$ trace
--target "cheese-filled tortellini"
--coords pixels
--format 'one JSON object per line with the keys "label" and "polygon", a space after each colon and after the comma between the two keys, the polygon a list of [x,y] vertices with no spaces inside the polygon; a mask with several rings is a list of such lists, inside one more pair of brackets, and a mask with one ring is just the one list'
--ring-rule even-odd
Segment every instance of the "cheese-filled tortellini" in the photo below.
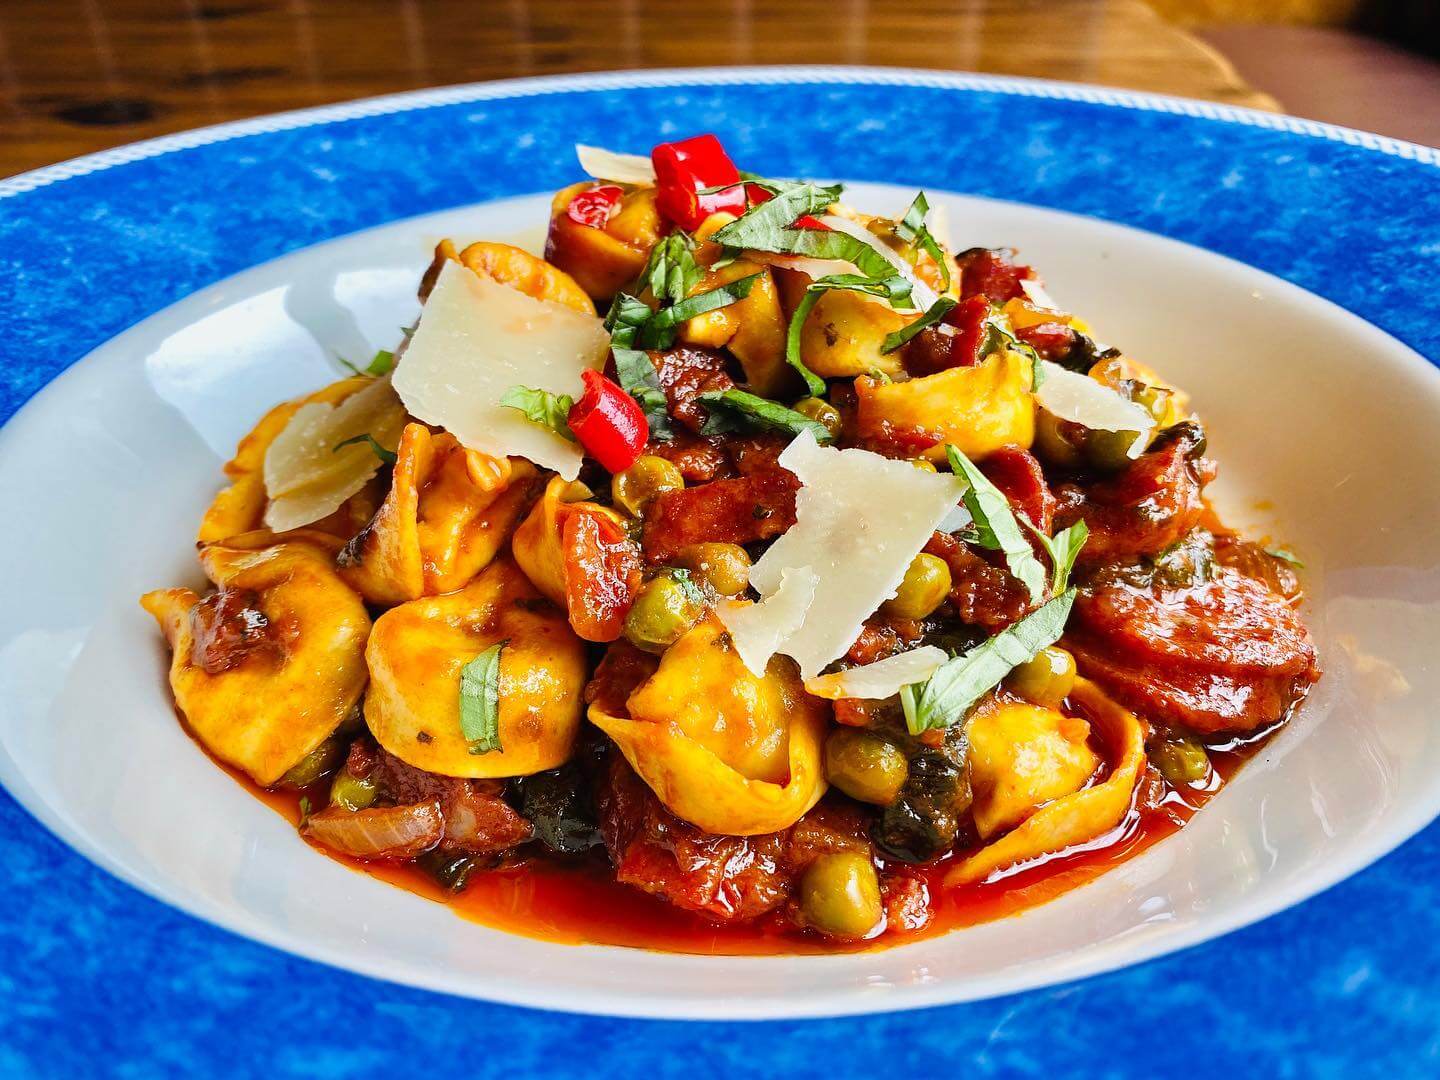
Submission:
{"label": "cheese-filled tortellini", "polygon": [[[268,501],[265,474],[266,457],[272,445],[304,406],[313,405],[336,406],[363,390],[375,386],[376,379],[356,375],[329,385],[307,396],[283,403],[271,409],[239,443],[234,457],[222,467],[231,484],[217,494],[203,517],[197,536],[201,544],[215,543],[263,528]],[[372,517],[381,500],[383,487],[375,480],[347,499],[333,514],[311,523],[308,527],[346,539],[354,535]]]}
{"label": "cheese-filled tortellini", "polygon": [[900,350],[883,351],[886,337],[903,329],[915,317],[898,312],[872,297],[847,290],[832,290],[821,294],[802,327],[800,345],[801,358],[812,371],[825,378],[863,375],[878,371],[891,377],[903,373]]}
{"label": "cheese-filled tortellini", "polygon": [[[1108,775],[1101,782],[1060,793],[1075,782],[1088,760],[1072,746],[1079,729],[1073,727],[1067,735],[1063,721],[1051,723],[1037,716],[1006,715],[1004,705],[977,729],[984,745],[980,758],[971,757],[971,780],[977,799],[976,824],[981,827],[980,800],[986,799],[987,820],[993,831],[1005,828],[1018,812],[1023,820],[948,871],[945,885],[964,885],[984,880],[993,872],[1100,837],[1121,823],[1132,805],[1134,790],[1145,764],[1145,730],[1140,720],[1106,696],[1094,683],[1080,677],[1070,695],[1097,728],[1107,750]],[[1027,740],[1025,746],[1003,751],[999,741],[1011,736]],[[1018,769],[1019,775],[1004,777],[1004,768]],[[1091,774],[1087,771],[1078,784],[1083,785]]]}
{"label": "cheese-filled tortellini", "polygon": [[768,268],[745,259],[737,259],[720,269],[707,271],[691,291],[693,296],[757,274],[745,298],[697,316],[681,325],[679,337],[682,342],[714,349],[726,348],[739,361],[751,391],[764,396],[779,396],[798,383],[795,373],[785,360],[787,321],[774,278]]}
{"label": "cheese-filled tortellini", "polygon": [[[559,612],[544,600],[510,559],[500,559],[459,592],[411,601],[393,608],[377,619],[366,652],[371,681],[364,708],[367,725],[381,746],[406,763],[428,772],[457,777],[505,777],[525,775],[559,766],[570,758],[581,715],[581,692],[587,677],[584,647]],[[463,668],[496,643],[504,643],[499,655],[498,725],[501,749],[476,754],[461,730],[460,682]]]}
{"label": "cheese-filled tortellini", "polygon": [[261,532],[205,548],[200,557],[203,568],[218,590],[203,598],[184,588],[158,590],[141,597],[142,606],[157,619],[173,651],[169,677],[176,703],[194,734],[214,756],[243,770],[262,786],[272,785],[328,737],[356,710],[366,683],[365,644],[372,623],[360,598],[335,574],[332,549],[299,539],[276,543]]}
{"label": "cheese-filled tortellini", "polygon": [[341,575],[372,604],[385,606],[460,589],[487,566],[506,543],[516,523],[533,498],[539,482],[536,468],[522,458],[496,458],[462,447],[452,434],[433,434],[422,423],[407,424],[399,443],[390,490],[375,517],[350,543],[340,557]]}
{"label": "cheese-filled tortellini", "polygon": [[690,630],[666,651],[655,673],[626,699],[626,717],[608,714],[601,702],[590,707],[590,719],[616,743],[634,769],[673,813],[710,833],[753,836],[788,828],[818,801],[825,789],[820,752],[830,711],[826,702],[806,694],[798,675],[783,658],[772,661],[763,678],[750,673],[721,625],[713,616]]}
{"label": "cheese-filled tortellini", "polygon": [[934,461],[944,461],[946,442],[954,445],[974,461],[1007,444],[1028,449],[1034,440],[1035,408],[1032,392],[1032,361],[1027,357],[1013,350],[997,350],[976,366],[951,368],[932,375],[891,383],[863,377],[855,381],[860,432],[868,436],[882,436],[888,432],[909,433],[937,440],[925,456]]}

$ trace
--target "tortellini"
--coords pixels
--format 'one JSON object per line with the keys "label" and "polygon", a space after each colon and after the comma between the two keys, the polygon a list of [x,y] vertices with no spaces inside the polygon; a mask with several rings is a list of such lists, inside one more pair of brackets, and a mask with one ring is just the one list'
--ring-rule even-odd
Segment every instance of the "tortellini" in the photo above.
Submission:
{"label": "tortellini", "polygon": [[692,290],[692,295],[706,292],[752,275],[758,275],[746,296],[734,303],[697,316],[682,324],[678,338],[685,343],[715,349],[727,348],[740,363],[751,391],[762,396],[779,397],[793,385],[797,385],[795,373],[785,360],[787,322],[771,270],[744,259],[737,259],[718,270],[708,271]]}
{"label": "tortellini", "polygon": [[891,384],[870,378],[856,379],[859,428],[864,435],[879,436],[889,431],[919,434],[939,440],[925,455],[933,461],[944,461],[944,443],[951,443],[973,460],[981,459],[1005,444],[1027,448],[1033,443],[1035,423],[1031,360],[1017,351],[996,350],[976,366],[950,368],[935,374]]}
{"label": "tortellini", "polygon": [[[519,776],[557,767],[570,758],[581,715],[581,691],[587,677],[585,649],[561,615],[540,596],[510,559],[496,560],[461,592],[402,603],[377,619],[366,652],[371,681],[364,705],[365,719],[379,745],[406,763],[434,774],[470,778]],[[462,668],[491,646],[502,642],[499,669],[499,751],[473,753],[461,730],[459,689]]]}
{"label": "tortellini", "polygon": [[366,683],[365,644],[372,625],[362,602],[333,570],[333,550],[301,539],[275,543],[263,532],[205,548],[199,559],[218,591],[203,599],[186,588],[159,590],[142,596],[141,605],[157,619],[173,651],[169,677],[176,703],[195,735],[214,756],[243,770],[262,786],[273,784],[336,730],[355,710]]}
{"label": "tortellini", "polygon": [[893,377],[903,373],[901,350],[882,351],[887,336],[904,328],[915,316],[897,312],[883,301],[848,290],[832,290],[822,294],[802,327],[800,346],[801,358],[810,369],[823,378],[865,375],[877,371]]}
{"label": "tortellini", "polygon": [[[1130,809],[1135,788],[1145,764],[1145,730],[1140,720],[1107,697],[1094,683],[1080,677],[1070,694],[1099,730],[1111,758],[1109,773],[1102,782],[1061,795],[1033,810],[1016,827],[958,863],[944,878],[946,886],[971,884],[986,879],[992,872],[1098,838],[1121,823]],[[1053,761],[1031,772],[1034,788],[1029,794],[1036,797],[1069,785],[1084,763],[1053,745],[1043,752]],[[993,800],[997,786],[991,777],[992,824],[1002,828],[1005,815],[999,810],[1022,810],[1027,798]],[[1043,732],[1044,727],[1031,718],[1024,723]],[[1016,788],[1023,792],[1024,782]]]}
{"label": "tortellini", "polygon": [[485,241],[470,244],[462,251],[458,251],[451,240],[445,239],[437,246],[432,264],[422,281],[421,292],[422,299],[427,298],[446,260],[458,262],[475,273],[512,288],[535,299],[557,303],[588,315],[595,315],[594,303],[573,277],[554,265],[522,249],[509,244]]}
{"label": "tortellini", "polygon": [[[270,447],[303,405],[315,404],[336,405],[374,384],[374,379],[356,375],[329,385],[309,395],[273,407],[240,442],[233,458],[225,464],[224,471],[232,484],[217,494],[203,517],[196,540],[202,544],[215,543],[262,528],[268,500],[264,475],[265,458]],[[380,484],[374,481],[352,497],[327,518],[311,523],[310,528],[331,534],[345,540],[354,535],[374,513],[380,501]]]}
{"label": "tortellini", "polygon": [[589,718],[617,744],[631,765],[672,812],[709,833],[755,836],[788,828],[818,801],[825,789],[820,752],[829,715],[828,704],[805,693],[799,677],[784,660],[773,660],[764,677],[753,676],[740,658],[722,625],[713,617],[695,626],[666,651],[656,672],[627,698],[628,717],[609,715],[600,704],[591,706]]}
{"label": "tortellini", "polygon": [[450,433],[433,434],[422,423],[407,424],[398,447],[391,488],[375,517],[350,543],[340,558],[341,575],[372,604],[385,606],[460,589],[491,562],[508,541],[515,524],[532,499],[539,480],[537,470],[526,460],[497,458],[463,448]]}

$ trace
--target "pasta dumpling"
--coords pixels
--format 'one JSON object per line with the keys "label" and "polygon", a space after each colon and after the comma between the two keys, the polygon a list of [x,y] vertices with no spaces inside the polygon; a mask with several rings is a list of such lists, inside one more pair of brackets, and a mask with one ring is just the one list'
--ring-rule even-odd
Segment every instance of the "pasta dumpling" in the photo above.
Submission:
{"label": "pasta dumpling", "polygon": [[635,770],[672,812],[706,831],[719,834],[756,835],[787,829],[818,801],[825,789],[820,752],[830,712],[826,702],[806,694],[798,675],[781,660],[773,661],[762,678],[748,671],[721,624],[712,617],[690,630],[666,651],[655,673],[631,693],[625,704],[629,717],[608,714],[605,702],[592,705],[589,718],[614,741]]}
{"label": "pasta dumpling", "polygon": [[432,434],[424,424],[407,424],[399,443],[390,490],[375,517],[350,543],[340,557],[341,574],[369,603],[385,606],[460,589],[491,562],[507,542],[517,521],[534,496],[539,476],[534,466],[520,458],[496,458],[464,448],[450,433]]}
{"label": "pasta dumpling", "polygon": [[[469,778],[521,776],[557,767],[570,758],[581,715],[581,691],[587,677],[584,647],[562,617],[538,594],[510,559],[495,561],[461,592],[415,600],[393,608],[377,619],[366,652],[371,681],[364,708],[366,721],[378,744],[403,762],[434,774]],[[460,728],[460,691],[461,669],[491,646],[501,642],[498,697],[500,750],[474,754]]]}
{"label": "pasta dumpling", "polygon": [[[1096,726],[1113,756],[1108,775],[1102,782],[1063,795],[1036,808],[1019,825],[963,860],[946,874],[946,886],[971,884],[983,880],[995,871],[1098,838],[1121,823],[1131,807],[1134,790],[1146,762],[1144,726],[1135,715],[1118,705],[1087,679],[1078,678],[1070,698],[1082,707]],[[1064,766],[1057,769],[1038,769],[1036,776],[1046,779],[1037,790],[1051,789],[1067,770]]]}
{"label": "pasta dumpling", "polygon": [[259,785],[270,786],[332,734],[355,710],[366,683],[364,651],[371,624],[362,601],[333,570],[333,552],[318,544],[296,539],[275,543],[263,532],[205,548],[200,557],[203,568],[218,590],[203,598],[186,588],[158,590],[141,597],[142,606],[157,619],[173,651],[169,680],[178,707],[197,738],[215,756],[249,774]]}

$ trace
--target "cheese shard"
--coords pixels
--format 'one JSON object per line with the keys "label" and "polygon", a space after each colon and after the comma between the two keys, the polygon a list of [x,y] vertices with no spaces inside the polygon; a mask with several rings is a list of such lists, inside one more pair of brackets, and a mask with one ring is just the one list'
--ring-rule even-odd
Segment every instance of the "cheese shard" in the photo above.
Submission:
{"label": "cheese shard", "polygon": [[652,187],[657,180],[651,158],[645,156],[614,152],[603,148],[576,143],[575,151],[582,170],[594,179]]}
{"label": "cheese shard", "polygon": [[859,634],[864,621],[895,593],[911,561],[962,496],[965,482],[950,474],[921,471],[905,461],[890,460],[865,450],[821,448],[808,431],[796,437],[778,458],[779,465],[793,472],[802,483],[796,498],[796,524],[780,537],[751,569],[749,581],[765,597],[779,590],[784,571],[808,568],[817,576],[816,596],[801,625],[777,649],[795,658],[805,679],[812,678],[847,651]]}
{"label": "cheese shard", "polygon": [[930,677],[949,658],[941,648],[927,645],[868,664],[816,677],[805,682],[805,690],[812,695],[832,700],[847,699],[884,699],[898,694],[902,686],[922,682]]}
{"label": "cheese shard", "polygon": [[600,319],[553,302],[538,300],[477,274],[457,262],[445,262],[393,378],[395,388],[408,410],[419,420],[446,428],[466,447],[497,457],[521,456],[572,481],[577,476],[582,459],[581,447],[499,402],[506,390],[518,385],[578,398],[583,391],[582,371],[602,368],[610,342]]}
{"label": "cheese shard", "polygon": [[315,401],[301,406],[267,449],[263,464],[263,475],[268,502],[263,519],[267,527],[280,533],[326,518],[362,488],[377,473],[383,462],[365,435],[387,451],[394,451],[405,421],[405,411],[387,376],[374,381],[336,404]]}
{"label": "cheese shard", "polygon": [[744,601],[722,601],[716,608],[717,617],[730,633],[738,654],[749,671],[758,677],[763,677],[770,660],[788,638],[799,630],[814,600],[818,581],[814,572],[807,567],[782,570],[778,588],[769,596],[756,603]]}
{"label": "cheese shard", "polygon": [[1127,451],[1129,457],[1136,458],[1148,445],[1156,422],[1144,408],[1128,400],[1112,388],[1087,375],[1071,371],[1051,361],[1041,360],[1039,364],[1040,384],[1034,396],[1040,406],[1057,418],[1079,424],[1089,429],[1117,432],[1137,432],[1137,437]]}

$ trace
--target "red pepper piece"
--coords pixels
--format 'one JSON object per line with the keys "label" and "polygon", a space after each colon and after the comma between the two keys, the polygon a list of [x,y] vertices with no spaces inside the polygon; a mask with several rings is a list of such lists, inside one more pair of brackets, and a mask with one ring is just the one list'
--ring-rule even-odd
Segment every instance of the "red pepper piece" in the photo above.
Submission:
{"label": "red pepper piece", "polygon": [[617,186],[600,186],[581,192],[574,197],[566,209],[566,215],[573,221],[582,226],[599,229],[603,228],[618,210],[624,192]]}
{"label": "red pepper piece", "polygon": [[566,591],[566,605],[569,622],[578,636],[587,641],[610,642],[620,637],[625,617],[641,584],[641,565],[639,551],[620,526],[597,510],[573,507],[565,512],[561,532],[561,543]]}
{"label": "red pepper piece", "polygon": [[[741,184],[738,170],[714,134],[704,134],[680,142],[659,144],[651,152],[657,179],[657,208],[664,217],[684,229],[693,231],[710,215],[719,212],[743,214],[747,206],[746,185]],[[700,191],[726,184],[735,186],[701,196]]]}
{"label": "red pepper piece", "polygon": [[567,416],[568,426],[588,455],[611,473],[618,473],[631,466],[642,453],[648,439],[649,431],[645,416],[633,397],[619,386],[596,371],[588,369],[582,373],[585,385],[584,395],[572,407]]}
{"label": "red pepper piece", "polygon": [[792,228],[825,231],[833,231],[829,226],[815,217],[810,215],[804,215],[795,221]]}
{"label": "red pepper piece", "polygon": [[983,249],[977,248],[962,253],[956,258],[960,272],[960,295],[966,298],[976,295],[985,295],[992,303],[1001,304],[1024,293],[1019,281],[1036,276],[1031,268],[1013,261],[1014,252],[1007,249]]}

